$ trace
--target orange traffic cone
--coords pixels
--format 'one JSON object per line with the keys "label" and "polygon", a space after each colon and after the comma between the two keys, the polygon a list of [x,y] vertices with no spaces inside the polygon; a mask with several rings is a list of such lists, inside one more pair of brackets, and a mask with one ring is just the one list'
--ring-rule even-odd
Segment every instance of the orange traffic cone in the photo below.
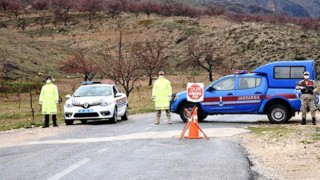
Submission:
{"label": "orange traffic cone", "polygon": [[197,115],[194,115],[194,116],[191,122],[190,123],[189,135],[187,136],[186,137],[186,138],[193,139],[199,139],[203,138],[199,136],[199,126],[197,124],[198,122]]}
{"label": "orange traffic cone", "polygon": [[198,108],[195,106],[190,114],[185,108],[185,110],[188,115],[189,116],[188,121],[185,125],[182,132],[180,136],[180,140],[182,139],[186,131],[189,127],[190,125],[189,134],[186,138],[195,139],[199,139],[203,138],[199,136],[199,129],[207,140],[209,140],[209,139],[203,131],[198,124],[198,120],[197,111]]}

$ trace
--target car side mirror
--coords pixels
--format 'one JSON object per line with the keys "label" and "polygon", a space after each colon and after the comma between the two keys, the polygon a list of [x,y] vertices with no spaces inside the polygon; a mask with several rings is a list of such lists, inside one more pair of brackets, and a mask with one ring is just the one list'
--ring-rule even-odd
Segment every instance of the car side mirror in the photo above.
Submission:
{"label": "car side mirror", "polygon": [[121,97],[123,95],[121,93],[117,93],[116,92],[115,97]]}
{"label": "car side mirror", "polygon": [[68,93],[65,97],[68,99],[71,97],[70,93],[69,95]]}

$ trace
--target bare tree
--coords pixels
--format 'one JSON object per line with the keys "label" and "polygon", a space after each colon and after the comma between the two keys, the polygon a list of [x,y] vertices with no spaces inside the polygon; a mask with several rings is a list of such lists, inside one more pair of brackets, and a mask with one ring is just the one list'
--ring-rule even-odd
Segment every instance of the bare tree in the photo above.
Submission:
{"label": "bare tree", "polygon": [[223,58],[218,55],[215,54],[218,48],[215,47],[213,43],[198,44],[194,41],[190,41],[189,43],[188,41],[188,46],[186,52],[187,56],[185,61],[183,61],[183,65],[191,67],[200,67],[200,68],[205,70],[208,72],[209,80],[213,81],[212,75],[214,67],[223,67]]}
{"label": "bare tree", "polygon": [[62,20],[64,22],[64,26],[67,26],[67,22],[69,19],[70,18],[69,13],[70,10],[75,7],[75,0],[55,0],[53,1],[52,2],[52,7],[54,11],[54,13],[57,19]]}
{"label": "bare tree", "polygon": [[75,0],[56,0],[52,1],[52,8],[56,10],[59,9],[66,12],[68,14],[71,9],[75,7],[76,3],[75,5]]}
{"label": "bare tree", "polygon": [[69,14],[65,11],[57,10],[56,10],[52,13],[54,13],[54,20],[55,22],[62,21],[64,24],[64,26],[67,26],[67,23],[70,18]]}
{"label": "bare tree", "polygon": [[168,16],[172,16],[174,12],[174,8],[175,2],[174,0],[165,0],[164,4],[163,2],[163,8],[162,6],[163,10],[162,8],[163,13],[161,14]]}
{"label": "bare tree", "polygon": [[113,80],[124,88],[125,91],[128,98],[130,94],[134,87],[135,82],[140,78],[141,74],[141,70],[140,62],[139,58],[134,55],[134,53],[130,52],[125,52],[123,47],[122,36],[122,30],[120,30],[120,36],[118,45],[116,49],[112,50],[110,48],[106,48],[104,52],[102,52],[104,67],[101,67],[101,71],[109,78]]}
{"label": "bare tree", "polygon": [[11,79],[12,79],[11,73],[15,70],[18,70],[19,68],[18,66],[10,62],[6,61],[1,65],[0,66],[1,70],[0,73],[0,77],[6,81],[10,80]]}
{"label": "bare tree", "polygon": [[222,6],[208,5],[205,10],[205,14],[209,15],[210,16],[216,16],[221,15],[225,13],[225,10]]}
{"label": "bare tree", "polygon": [[48,10],[48,7],[49,5],[47,0],[36,0],[32,2],[32,7],[36,10]]}
{"label": "bare tree", "polygon": [[142,2],[141,5],[141,11],[147,14],[148,19],[149,18],[151,13],[152,13],[152,6],[153,4],[149,1],[145,2]]}
{"label": "bare tree", "polygon": [[94,19],[94,18],[98,11],[102,10],[102,6],[103,0],[81,0],[79,4],[80,6],[80,10],[84,12],[87,12],[88,14],[89,23],[91,24],[93,19]]}
{"label": "bare tree", "polygon": [[112,1],[108,3],[107,6],[107,14],[109,14],[113,19],[120,14],[122,9],[121,4],[121,3],[116,1]]}
{"label": "bare tree", "polygon": [[174,8],[174,12],[173,10],[174,15],[178,16],[182,16],[184,13],[184,9],[185,5],[181,2],[176,2],[176,4],[175,2],[173,6]]}
{"label": "bare tree", "polygon": [[132,2],[130,3],[129,3],[128,7],[128,11],[135,14],[137,20],[139,14],[141,11],[141,3],[139,2]]}
{"label": "bare tree", "polygon": [[148,41],[144,43],[135,43],[133,46],[133,53],[144,63],[141,63],[141,67],[145,73],[147,73],[149,80],[149,86],[153,85],[152,84],[152,76],[158,71],[166,65],[167,65],[168,54],[166,52],[166,45],[163,41],[157,40],[151,40],[153,41]]}
{"label": "bare tree", "polygon": [[21,1],[20,1],[16,0],[18,1],[14,1],[9,4],[8,9],[9,11],[13,13],[16,19],[18,19],[18,17],[23,9],[23,3],[22,5]]}
{"label": "bare tree", "polygon": [[129,1],[127,0],[119,0],[119,1],[121,5],[121,9],[123,12],[127,12]]}
{"label": "bare tree", "polygon": [[10,0],[0,0],[0,6],[4,12],[5,11],[7,10],[10,3]]}
{"label": "bare tree", "polygon": [[99,72],[99,68],[98,68],[93,60],[89,58],[86,58],[83,51],[79,49],[75,51],[70,58],[64,61],[61,61],[60,64],[59,69],[67,73],[82,73],[84,76],[84,81],[92,80],[97,73]]}
{"label": "bare tree", "polygon": [[21,28],[23,32],[24,30],[25,32],[25,30],[28,25],[27,21],[25,17],[19,18],[18,16],[18,21],[16,26],[17,28]]}
{"label": "bare tree", "polygon": [[35,21],[37,24],[41,25],[41,29],[44,29],[44,26],[50,22],[51,16],[50,16],[45,12],[40,12],[39,17],[36,18]]}
{"label": "bare tree", "polygon": [[30,101],[30,106],[33,119],[35,118],[35,111],[33,107],[33,99],[32,92],[32,88],[30,88],[29,97],[30,97],[29,101],[30,99],[29,103]]}

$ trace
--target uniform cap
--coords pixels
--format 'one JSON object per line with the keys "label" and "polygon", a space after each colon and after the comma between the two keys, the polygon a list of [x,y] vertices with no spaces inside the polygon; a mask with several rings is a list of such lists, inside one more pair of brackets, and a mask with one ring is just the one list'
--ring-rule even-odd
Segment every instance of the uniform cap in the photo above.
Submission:
{"label": "uniform cap", "polygon": [[306,71],[302,74],[307,75],[309,75],[309,73],[310,72]]}
{"label": "uniform cap", "polygon": [[53,77],[50,76],[46,77],[46,80],[50,79],[51,80],[53,79],[51,78]]}
{"label": "uniform cap", "polygon": [[159,75],[164,75],[164,72],[163,71],[159,71]]}

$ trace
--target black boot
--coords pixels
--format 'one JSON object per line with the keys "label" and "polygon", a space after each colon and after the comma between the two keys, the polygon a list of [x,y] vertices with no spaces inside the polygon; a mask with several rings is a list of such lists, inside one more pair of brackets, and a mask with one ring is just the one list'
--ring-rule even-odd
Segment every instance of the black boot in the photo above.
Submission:
{"label": "black boot", "polygon": [[316,125],[316,118],[314,117],[312,117],[312,124],[315,125]]}
{"label": "black boot", "polygon": [[45,119],[44,126],[41,128],[48,128],[49,126],[49,115],[47,114],[45,114]]}
{"label": "black boot", "polygon": [[52,116],[53,126],[56,127],[58,127],[57,120],[57,118],[55,114],[53,115]]}
{"label": "black boot", "polygon": [[306,125],[306,118],[302,118],[301,126],[302,125]]}

